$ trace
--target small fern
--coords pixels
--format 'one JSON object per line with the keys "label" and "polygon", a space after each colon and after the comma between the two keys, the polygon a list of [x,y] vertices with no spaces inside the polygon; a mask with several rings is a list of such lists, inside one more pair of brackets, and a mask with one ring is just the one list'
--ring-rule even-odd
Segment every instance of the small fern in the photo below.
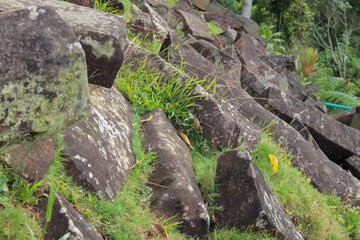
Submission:
{"label": "small fern", "polygon": [[348,93],[341,92],[337,91],[332,91],[322,90],[318,92],[318,96],[324,101],[333,103],[338,104],[355,107],[360,105],[360,98],[355,96]]}

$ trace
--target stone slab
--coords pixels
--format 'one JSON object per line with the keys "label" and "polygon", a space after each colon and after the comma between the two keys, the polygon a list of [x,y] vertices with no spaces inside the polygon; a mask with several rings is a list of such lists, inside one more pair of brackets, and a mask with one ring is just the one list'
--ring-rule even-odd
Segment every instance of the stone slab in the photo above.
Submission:
{"label": "stone slab", "polygon": [[[76,35],[85,51],[88,70],[89,82],[90,83],[110,88],[113,84],[123,60],[123,52],[125,51],[126,31],[126,26],[125,19],[120,16],[103,12],[85,7],[61,1],[51,0],[37,0],[35,6],[49,6],[54,8],[61,17],[72,29]],[[34,5],[34,0],[0,0],[0,11],[7,11]]]}
{"label": "stone slab", "polygon": [[164,187],[159,187],[154,185],[150,185],[153,190],[150,207],[157,215],[166,218],[174,217],[171,221],[176,222],[183,222],[178,225],[178,229],[182,232],[193,237],[203,239],[207,238],[210,223],[208,213],[202,196],[194,176],[192,159],[189,148],[181,138],[169,119],[162,109],[155,109],[141,118],[145,119],[149,118],[150,114],[153,116],[151,120],[143,123],[144,135],[144,140],[143,144],[146,152],[155,152],[157,157],[152,163],[154,169],[149,180]]}
{"label": "stone slab", "polygon": [[219,187],[217,191],[218,195],[216,199],[216,205],[224,207],[223,211],[216,212],[216,223],[223,227],[231,228],[235,226],[236,228],[249,227],[255,230],[266,230],[275,234],[278,239],[304,239],[298,231],[283,209],[268,185],[263,175],[252,159],[247,151],[229,151],[222,154],[218,160],[216,174],[216,183]]}
{"label": "stone slab", "polygon": [[[24,144],[53,133],[88,117],[90,113],[85,57],[84,50],[69,26],[62,19],[52,7],[29,7],[23,9],[0,13],[0,102],[0,152],[10,150],[15,147]],[[0,10],[10,2],[4,3],[0,2]]]}
{"label": "stone slab", "polygon": [[66,129],[63,139],[67,146],[63,152],[64,156],[69,159],[67,166],[69,173],[78,184],[90,190],[98,193],[100,197],[104,196],[108,199],[115,198],[117,191],[121,190],[122,186],[126,179],[127,175],[126,170],[130,167],[134,160],[131,144],[133,135],[132,130],[132,116],[130,106],[125,98],[115,86],[111,89],[107,89],[90,85],[90,94],[92,105],[93,115],[85,121],[80,123],[73,127]]}

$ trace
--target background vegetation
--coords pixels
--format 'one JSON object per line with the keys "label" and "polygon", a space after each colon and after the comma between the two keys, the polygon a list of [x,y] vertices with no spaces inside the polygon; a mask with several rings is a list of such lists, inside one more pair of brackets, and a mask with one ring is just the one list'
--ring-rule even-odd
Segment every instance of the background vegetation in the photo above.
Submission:
{"label": "background vegetation", "polygon": [[[321,100],[333,103],[355,107],[359,105],[360,89],[360,1],[356,0],[253,0],[252,19],[257,22],[261,26],[259,34],[267,39],[270,50],[275,54],[294,54],[300,56],[306,54],[306,48],[316,49],[319,55],[316,63],[318,72],[314,71],[315,76],[304,74],[302,67],[298,73],[302,77],[305,84],[312,82],[318,83],[321,90],[318,95]],[[219,0],[220,3],[229,9],[240,14],[241,10],[241,0]],[[329,107],[329,115],[340,111],[342,110]]]}

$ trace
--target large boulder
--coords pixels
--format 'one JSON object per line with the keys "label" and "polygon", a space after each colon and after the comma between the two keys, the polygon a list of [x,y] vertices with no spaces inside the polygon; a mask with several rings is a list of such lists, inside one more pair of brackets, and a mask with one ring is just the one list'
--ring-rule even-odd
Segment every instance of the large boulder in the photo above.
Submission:
{"label": "large boulder", "polygon": [[353,154],[360,156],[360,131],[357,130],[340,123],[317,109],[285,93],[278,89],[272,88],[267,88],[261,96],[261,104],[287,122],[291,121],[295,118],[302,122],[308,129],[322,150],[328,157],[328,158],[337,163],[342,163],[345,159]]}
{"label": "large boulder", "polygon": [[[1,101],[0,110],[0,152],[10,150],[15,147],[53,133],[57,130],[73,124],[87,117],[91,113],[87,88],[87,79],[85,57],[84,50],[69,26],[61,18],[52,7],[29,7],[21,10],[0,13],[0,97]],[[9,0],[4,3],[0,1],[0,9],[9,4]]]}
{"label": "large boulder", "polygon": [[193,173],[193,167],[192,160],[189,148],[181,138],[169,119],[162,109],[156,109],[142,117],[147,120],[152,114],[152,120],[143,123],[144,135],[144,140],[143,144],[146,152],[152,152],[156,153],[157,158],[153,160],[152,164],[154,168],[149,181],[163,186],[151,185],[153,191],[150,208],[159,216],[167,218],[173,217],[170,221],[181,222],[178,227],[180,231],[193,237],[202,238],[206,238],[209,231],[209,217],[202,197]]}
{"label": "large boulder", "polygon": [[[44,234],[44,239],[54,240],[59,239],[66,234],[70,233],[68,239],[87,240],[103,240],[102,234],[93,226],[72,206],[68,202],[60,193],[56,193],[55,198],[52,209],[51,219],[47,226],[45,236]],[[41,216],[43,220],[43,224],[45,224],[46,215],[48,204],[48,196],[43,197],[36,207],[36,210],[40,212],[40,216]]]}
{"label": "large boulder", "polygon": [[184,27],[184,23],[182,18],[174,11],[168,6],[166,5],[159,4],[155,6],[154,5],[154,10],[166,21],[171,29],[181,29]]}
{"label": "large boulder", "polygon": [[63,139],[67,146],[63,152],[64,156],[69,159],[67,162],[67,168],[75,181],[80,185],[92,191],[98,192],[99,196],[104,196],[108,199],[112,199],[116,196],[116,192],[121,190],[122,184],[126,181],[127,170],[134,161],[133,153],[131,147],[133,134],[132,131],[132,116],[130,107],[126,99],[116,87],[109,89],[101,88],[90,84],[90,95],[92,104],[93,114],[89,119],[65,130]]}
{"label": "large boulder", "polygon": [[206,23],[199,17],[193,14],[181,10],[177,10],[178,13],[183,17],[185,25],[184,29],[184,33],[189,33],[196,38],[198,38],[205,39],[209,41],[213,41],[213,37],[209,34],[210,30],[210,29]]}
{"label": "large boulder", "polygon": [[136,33],[147,37],[147,40],[152,41],[153,39],[153,34],[155,30],[150,16],[149,14],[142,11],[134,4],[131,4],[131,8],[132,20],[126,23],[127,27],[131,28]]}
{"label": "large boulder", "polygon": [[248,150],[254,150],[261,137],[261,131],[259,126],[250,121],[239,112],[231,103],[223,101],[219,102],[217,101],[199,86],[194,88],[194,95],[202,95],[208,97],[195,98],[193,102],[197,105],[194,108],[194,113],[199,119],[205,136],[212,144],[216,149],[235,148],[243,144],[244,148]]}
{"label": "large boulder", "polygon": [[[47,0],[34,1],[30,0],[0,0],[0,12],[4,11],[17,9],[35,5],[36,7],[43,6],[49,6],[54,8],[61,17],[72,29],[76,35],[85,51],[88,70],[89,82],[90,83],[110,88],[113,84],[123,60],[123,52],[125,51],[126,29],[125,19],[120,16],[109,14],[93,9],[61,1]],[[15,20],[13,24],[18,24]]]}
{"label": "large boulder", "polygon": [[240,228],[245,227],[249,227],[255,230],[266,230],[275,234],[278,238],[285,239],[290,239],[294,240],[303,238],[285,212],[282,208],[276,197],[271,190],[260,170],[252,159],[247,151],[230,151],[222,154],[218,160],[216,174],[216,183],[219,187],[217,191],[218,195],[216,199],[216,205],[224,207],[223,211],[216,212],[216,223],[223,227],[230,228],[234,226]]}

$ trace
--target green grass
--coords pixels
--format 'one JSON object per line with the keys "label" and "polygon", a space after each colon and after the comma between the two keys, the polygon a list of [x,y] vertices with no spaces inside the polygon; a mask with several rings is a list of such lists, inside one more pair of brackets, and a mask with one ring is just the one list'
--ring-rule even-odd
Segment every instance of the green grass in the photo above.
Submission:
{"label": "green grass", "polygon": [[219,34],[223,32],[223,30],[212,22],[210,21],[208,22],[206,22],[206,23],[210,29],[209,34]]}
{"label": "green grass", "polygon": [[12,196],[0,194],[0,239],[18,239],[16,240],[40,239],[41,233],[41,228],[39,224],[36,220],[38,215],[28,206],[20,202],[15,201],[10,197]]}
{"label": "green grass", "polygon": [[[295,222],[297,228],[305,238],[312,239],[349,239],[349,235],[354,234],[347,230],[346,224],[337,221],[338,215],[330,207],[334,205],[330,199],[336,199],[340,206],[339,200],[334,196],[329,196],[319,193],[315,188],[310,185],[310,178],[304,176],[298,169],[291,166],[291,155],[285,152],[265,134],[263,134],[261,141],[256,150],[251,153],[253,159],[266,177],[266,179],[270,187],[282,204],[286,212],[292,221]],[[278,160],[278,170],[274,175],[273,168],[268,155],[273,153]],[[349,206],[344,206],[338,209],[340,215],[344,213]]]}
{"label": "green grass", "polygon": [[148,33],[144,35],[138,34],[132,31],[131,29],[127,28],[126,31],[127,39],[133,42],[133,43],[154,53],[159,53],[161,47],[161,43],[155,37],[151,40],[148,35]]}
{"label": "green grass", "polygon": [[170,7],[174,7],[176,4],[177,0],[166,0],[166,1],[169,5]]}

